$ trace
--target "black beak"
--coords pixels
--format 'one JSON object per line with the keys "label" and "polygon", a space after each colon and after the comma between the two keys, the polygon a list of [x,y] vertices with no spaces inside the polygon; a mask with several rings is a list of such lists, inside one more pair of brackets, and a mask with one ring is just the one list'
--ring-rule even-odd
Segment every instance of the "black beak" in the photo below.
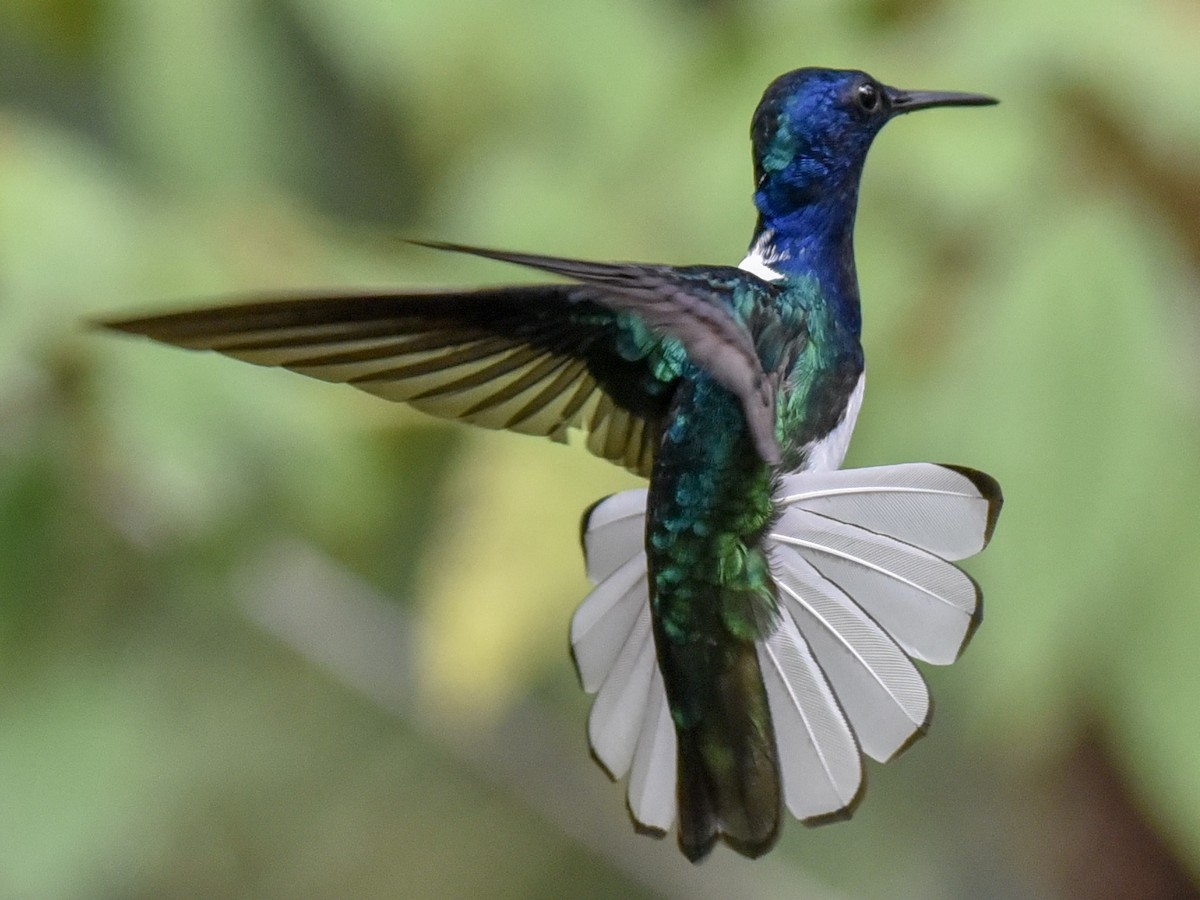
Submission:
{"label": "black beak", "polygon": [[922,109],[946,106],[984,106],[998,104],[998,100],[990,96],[972,93],[941,91],[907,91],[890,87],[884,87],[894,116]]}

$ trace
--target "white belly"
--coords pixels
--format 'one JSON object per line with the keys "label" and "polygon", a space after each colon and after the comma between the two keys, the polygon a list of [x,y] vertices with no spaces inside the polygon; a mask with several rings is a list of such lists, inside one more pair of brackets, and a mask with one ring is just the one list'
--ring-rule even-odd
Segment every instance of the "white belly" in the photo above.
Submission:
{"label": "white belly", "polygon": [[[862,403],[865,381],[865,372],[860,377],[851,395],[844,417],[829,434],[805,447],[806,459],[804,470],[833,470],[839,468],[844,460]],[[739,268],[767,281],[776,281],[784,276],[769,265],[778,259],[770,253],[771,232],[765,232],[739,264]]]}
{"label": "white belly", "polygon": [[862,403],[865,384],[865,371],[860,377],[850,397],[844,417],[825,437],[806,446],[805,470],[831,470],[839,468],[844,460]]}

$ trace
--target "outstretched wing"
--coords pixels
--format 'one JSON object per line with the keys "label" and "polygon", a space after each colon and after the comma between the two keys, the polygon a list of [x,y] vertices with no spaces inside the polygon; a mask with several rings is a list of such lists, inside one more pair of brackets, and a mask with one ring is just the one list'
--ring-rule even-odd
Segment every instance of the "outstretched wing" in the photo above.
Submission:
{"label": "outstretched wing", "polygon": [[107,327],[190,349],[212,350],[259,365],[284,367],[326,381],[347,383],[388,400],[405,402],[425,412],[494,429],[507,429],[564,441],[569,427],[584,430],[591,452],[648,476],[683,356],[682,349],[660,339],[634,321],[581,295],[589,289],[576,285],[543,285],[458,292],[292,298],[101,322]]}
{"label": "outstretched wing", "polygon": [[669,403],[686,360],[703,370],[738,397],[757,450],[768,463],[780,460],[775,433],[775,384],[763,371],[751,334],[735,304],[757,290],[771,290],[771,286],[742,270],[594,263],[429,242],[426,246],[492,258],[560,274],[579,284],[519,286],[456,292],[293,298],[102,322],[104,326],[188,348],[212,350],[257,364],[283,367],[324,380],[345,383],[438,416],[564,440],[569,427],[581,428],[593,453],[648,476]]}

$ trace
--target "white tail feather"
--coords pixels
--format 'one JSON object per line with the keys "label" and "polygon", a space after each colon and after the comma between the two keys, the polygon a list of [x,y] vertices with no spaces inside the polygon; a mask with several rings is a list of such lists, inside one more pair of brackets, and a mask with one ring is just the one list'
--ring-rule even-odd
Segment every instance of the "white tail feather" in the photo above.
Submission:
{"label": "white tail feather", "polygon": [[636,821],[646,827],[664,832],[668,831],[674,822],[676,814],[676,775],[677,757],[676,734],[670,714],[660,671],[656,664],[653,670],[645,716],[634,759],[628,787],[629,808]]}
{"label": "white tail feather", "polygon": [[643,605],[628,639],[598,693],[589,717],[589,740],[597,757],[615,779],[623,777],[629,770],[643,725],[656,661],[648,607]]}
{"label": "white tail feather", "polygon": [[770,537],[778,542],[795,547],[815,568],[849,595],[889,633],[911,657],[937,664],[949,664],[957,658],[976,621],[980,595],[973,581],[954,565],[909,544],[795,507],[790,508],[780,517]]}
{"label": "white tail feather", "polygon": [[931,706],[929,693],[923,677],[897,644],[846,593],[826,579],[792,547],[779,545],[774,548],[773,561],[782,604],[808,642],[850,721],[864,752],[876,760],[886,761],[896,754],[926,722]]}
{"label": "white tail feather", "polygon": [[761,668],[775,731],[785,802],[791,813],[801,820],[833,815],[851,806],[861,786],[863,773],[859,748],[827,680],[790,615],[782,615],[776,630],[758,647]]}
{"label": "white tail feather", "polygon": [[782,505],[795,506],[904,541],[950,561],[964,559],[981,551],[988,540],[995,495],[985,494],[975,480],[958,470],[930,463],[912,463],[888,466],[798,473],[785,477],[775,499]]}
{"label": "white tail feather", "polygon": [[633,489],[609,496],[594,506],[587,517],[584,544],[588,579],[598,585],[621,565],[642,549],[645,536],[645,512],[648,492],[644,489]]}
{"label": "white tail feather", "polygon": [[583,601],[572,620],[570,639],[585,691],[598,694],[589,717],[589,740],[596,757],[615,779],[629,773],[628,798],[630,812],[641,826],[667,832],[675,820],[676,738],[656,660],[650,617],[646,558],[643,549],[646,490],[630,490],[605,499],[594,507],[587,519],[584,540],[589,575],[598,585]]}
{"label": "white tail feather", "polygon": [[593,693],[600,689],[623,647],[628,641],[639,613],[648,607],[647,570],[645,553],[639,550],[590,593],[572,618],[570,636],[575,659],[585,691]]}

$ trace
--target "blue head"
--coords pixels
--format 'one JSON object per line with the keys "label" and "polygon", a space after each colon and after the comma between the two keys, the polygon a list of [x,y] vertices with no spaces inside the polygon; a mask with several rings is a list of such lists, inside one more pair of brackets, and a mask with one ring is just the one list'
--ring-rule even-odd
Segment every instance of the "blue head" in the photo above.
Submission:
{"label": "blue head", "polygon": [[895,116],[917,110],[941,106],[994,104],[995,99],[983,95],[951,92],[905,91],[885,86],[862,71],[803,68],[778,77],[766,90],[753,117],[751,131],[759,224],[756,236],[762,255],[780,270],[811,271],[820,276],[832,262],[852,275],[851,237],[860,178],[869,146],[882,127]]}

